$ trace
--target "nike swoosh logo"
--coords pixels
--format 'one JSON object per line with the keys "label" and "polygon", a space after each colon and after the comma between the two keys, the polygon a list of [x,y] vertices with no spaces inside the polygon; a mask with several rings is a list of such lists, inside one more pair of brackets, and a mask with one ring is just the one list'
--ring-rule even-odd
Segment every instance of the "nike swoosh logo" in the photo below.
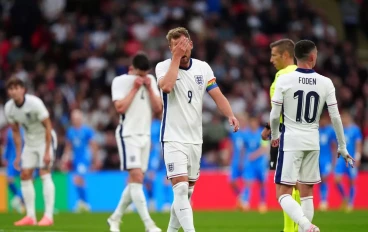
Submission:
{"label": "nike swoosh logo", "polygon": [[181,79],[177,79],[175,80],[179,80]]}
{"label": "nike swoosh logo", "polygon": [[182,211],[190,208],[183,208],[185,209],[180,209],[180,211]]}

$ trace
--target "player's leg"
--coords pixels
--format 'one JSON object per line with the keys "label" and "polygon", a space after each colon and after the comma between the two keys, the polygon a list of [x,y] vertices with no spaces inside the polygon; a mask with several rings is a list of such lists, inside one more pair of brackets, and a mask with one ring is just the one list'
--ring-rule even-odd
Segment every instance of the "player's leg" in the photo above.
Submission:
{"label": "player's leg", "polygon": [[321,182],[320,172],[319,165],[319,151],[306,151],[299,174],[299,186],[301,194],[301,206],[305,215],[308,219],[308,220],[312,222],[314,214],[313,193],[313,186]]}
{"label": "player's leg", "polygon": [[357,172],[357,168],[353,167],[355,168],[350,168],[348,169],[349,185],[349,196],[348,205],[346,210],[347,212],[351,212],[353,209],[355,197],[356,193],[355,195],[356,190],[355,181],[358,173]]}
{"label": "player's leg", "polygon": [[246,210],[247,212],[250,208],[250,200],[251,188],[252,188],[255,177],[255,168],[251,165],[254,165],[251,163],[249,163],[245,165],[244,171],[242,176],[244,180],[244,183],[243,190],[240,197],[240,209],[245,212]]}
{"label": "player's leg", "polygon": [[73,177],[73,182],[76,188],[78,199],[76,210],[76,211],[80,212],[87,211],[91,210],[87,200],[85,186],[85,181],[83,177],[83,171],[78,169],[79,164],[77,167],[77,172]]}
{"label": "player's leg", "polygon": [[9,163],[7,167],[7,181],[8,187],[11,192],[13,195],[13,197],[11,201],[11,207],[20,213],[24,213],[25,210],[24,203],[21,191],[16,185],[14,180],[16,179],[14,178],[20,176],[20,172],[14,168],[13,163]]}
{"label": "player's leg", "polygon": [[267,182],[267,165],[264,165],[265,161],[260,162],[260,165],[257,165],[257,169],[256,176],[257,180],[260,184],[260,196],[259,211],[260,213],[264,213],[267,212],[266,194]]}
{"label": "player's leg", "polygon": [[280,149],[275,175],[275,182],[278,186],[277,191],[277,197],[280,204],[283,209],[291,219],[299,225],[303,229],[299,232],[305,232],[314,227],[305,215],[304,215],[302,207],[295,200],[291,195],[294,187],[297,181],[303,160],[304,154],[302,151],[295,151],[285,152],[281,149]]}
{"label": "player's leg", "polygon": [[341,207],[342,209],[346,209],[348,201],[347,196],[342,183],[342,178],[346,171],[345,163],[343,159],[339,158],[337,161],[337,163],[335,169],[335,183],[339,193],[342,198],[342,202]]}
{"label": "player's leg", "polygon": [[53,218],[55,203],[55,186],[52,178],[51,171],[51,167],[53,163],[54,157],[54,153],[56,149],[54,145],[53,146],[50,150],[51,161],[49,165],[47,167],[44,163],[43,158],[44,158],[45,144],[38,149],[39,158],[40,156],[39,162],[39,166],[38,166],[40,169],[39,173],[42,181],[43,193],[44,200],[45,206],[45,212],[43,217],[38,223],[39,226],[49,226],[53,224]]}
{"label": "player's leg", "polygon": [[328,177],[331,171],[331,164],[326,162],[327,161],[320,161],[320,165],[321,179],[322,181],[319,187],[320,192],[321,200],[319,207],[320,210],[322,211],[326,211],[328,207],[328,203],[327,199],[328,195],[328,187],[327,180],[328,182]]}
{"label": "player's leg", "polygon": [[[195,231],[193,219],[193,214],[189,198],[192,194],[194,190],[194,182],[199,178],[199,167],[200,155],[197,150],[201,150],[201,145],[186,145],[175,142],[165,142],[162,147],[168,177],[171,181],[173,186],[174,198],[167,232],[175,232],[179,231],[180,227],[183,227],[184,231]],[[196,157],[190,158],[189,154],[193,153]],[[191,169],[187,170],[190,165]],[[189,187],[189,181],[191,182]]]}

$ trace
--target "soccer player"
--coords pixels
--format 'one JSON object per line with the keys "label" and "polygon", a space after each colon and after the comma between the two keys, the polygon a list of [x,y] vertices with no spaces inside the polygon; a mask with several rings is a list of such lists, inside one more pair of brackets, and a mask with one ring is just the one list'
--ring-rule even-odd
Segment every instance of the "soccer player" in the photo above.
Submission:
{"label": "soccer player", "polygon": [[76,207],[76,211],[89,211],[90,207],[87,200],[85,188],[85,182],[83,176],[87,171],[91,169],[91,164],[93,164],[92,168],[97,170],[98,166],[98,146],[94,139],[94,130],[88,126],[83,124],[83,115],[81,111],[76,109],[72,111],[71,118],[72,126],[67,130],[66,135],[66,144],[63,157],[63,162],[66,163],[72,160],[72,164],[74,175],[73,181],[76,188],[78,197],[78,201]]}
{"label": "soccer player", "polygon": [[259,210],[262,214],[267,211],[266,198],[266,189],[267,171],[268,161],[267,156],[268,142],[261,139],[261,135],[262,129],[260,126],[259,119],[254,115],[250,117],[249,124],[249,128],[244,133],[243,140],[245,151],[242,155],[243,155],[240,162],[244,164],[242,176],[245,182],[245,187],[242,194],[242,208],[244,211],[249,210],[249,204],[251,189],[254,181],[258,181],[260,184],[260,198]]}
{"label": "soccer player", "polygon": [[[294,63],[294,42],[289,39],[281,39],[270,44],[271,52],[271,57],[270,61],[275,67],[278,71],[275,76],[275,78],[270,88],[270,98],[272,99],[277,81],[280,75],[288,73],[295,71],[297,67]],[[284,211],[284,232],[298,232],[298,227],[288,215]],[[278,147],[274,147],[270,146],[270,169],[275,171],[276,167],[276,162],[278,154]],[[262,132],[262,140],[268,140],[271,132],[269,123],[268,122]],[[300,195],[298,190],[294,187],[292,194],[293,198],[300,203]],[[280,124],[282,124],[283,120],[280,116]]]}
{"label": "soccer player", "polygon": [[244,134],[247,129],[247,124],[246,126],[247,118],[245,115],[237,115],[237,119],[239,120],[240,128],[238,132],[230,134],[230,136],[232,143],[232,155],[230,169],[230,184],[234,192],[238,198],[238,207],[242,209],[243,204],[242,203],[241,196],[240,198],[241,189],[239,189],[237,181],[241,179],[242,177],[243,170],[243,166],[241,162],[240,161],[241,153],[244,152],[244,144],[243,140]]}
{"label": "soccer player", "polygon": [[322,181],[319,187],[320,187],[321,202],[319,207],[321,211],[326,211],[328,207],[327,197],[328,195],[328,190],[327,179],[330,174],[332,170],[332,152],[335,151],[336,138],[335,133],[332,126],[329,121],[328,114],[324,112],[321,116],[319,129],[320,143],[320,151],[319,164],[321,176]]}
{"label": "soccer player", "polygon": [[120,231],[120,220],[127,207],[133,202],[145,226],[147,232],[162,232],[154,223],[149,214],[143,188],[144,173],[147,169],[151,144],[150,140],[152,115],[162,111],[162,104],[156,82],[155,77],[148,74],[150,69],[150,65],[147,55],[140,53],[134,56],[132,63],[132,69],[129,75],[122,75],[115,78],[112,83],[112,98],[116,110],[120,115],[120,124],[116,130],[116,137],[120,155],[121,169],[129,172],[128,184],[123,191],[121,198],[115,211],[108,219],[111,232],[116,232]]}
{"label": "soccer player", "polygon": [[[12,200],[11,201],[11,205],[13,209],[20,213],[23,213],[25,209],[22,195],[20,189],[18,189],[14,182],[14,178],[19,177],[20,173],[18,170],[16,170],[13,164],[16,157],[16,150],[13,138],[13,134],[11,128],[8,128],[6,132],[6,137],[4,149],[4,153],[2,159],[3,164],[7,167],[7,179],[8,187],[11,192],[14,196]],[[20,127],[20,132],[22,140],[22,146],[23,148],[24,140],[24,129]]]}
{"label": "soccer player", "polygon": [[[14,223],[17,226],[33,225],[48,226],[53,225],[53,215],[55,196],[55,187],[51,175],[51,168],[54,158],[54,151],[57,143],[55,133],[52,133],[52,126],[48,111],[41,99],[33,95],[26,94],[26,89],[23,82],[19,79],[12,77],[7,81],[6,85],[7,91],[11,99],[5,104],[5,115],[12,129],[14,142],[16,147],[16,157],[14,163],[15,169],[21,169],[21,188],[27,213],[26,217]],[[43,191],[45,206],[45,213],[42,219],[37,224],[35,210],[35,192],[32,179],[33,177],[33,171],[37,168],[41,169],[39,171],[43,184]],[[21,142],[20,125],[25,129],[25,142],[23,152]]]}
{"label": "soccer player", "polygon": [[228,119],[230,125],[234,127],[234,133],[239,129],[239,123],[232,111],[231,106],[218,87],[212,70],[206,62],[191,58],[191,51],[194,47],[187,29],[179,27],[169,31],[166,37],[172,54],[172,58],[158,63],[156,67],[156,74],[162,94],[162,98],[164,105],[161,132],[162,149],[167,171],[167,176],[171,181],[173,186],[174,198],[172,206],[170,219],[167,231],[170,232],[177,231],[182,227],[185,232],[194,232],[193,214],[189,199],[193,193],[195,181],[199,178],[202,141],[202,111],[203,97],[206,90],[212,97],[220,110]]}
{"label": "soccer player", "polygon": [[[335,181],[338,189],[343,199],[343,206],[347,212],[352,212],[353,208],[355,196],[355,182],[358,172],[357,167],[359,167],[361,157],[362,147],[362,134],[360,128],[354,124],[351,114],[346,110],[344,110],[341,115],[342,115],[342,122],[344,126],[344,130],[347,146],[348,153],[352,155],[355,160],[355,165],[354,169],[348,168],[344,165],[344,160],[340,158],[337,161],[335,171]],[[348,177],[349,181],[349,196],[347,196],[344,190],[342,183],[342,177],[345,173]]]}
{"label": "soccer player", "polygon": [[[281,75],[277,81],[274,95],[272,99],[272,110],[270,115],[272,147],[280,145],[275,174],[275,182],[278,186],[276,190],[279,202],[284,211],[298,224],[300,232],[318,232],[321,230],[311,223],[314,215],[313,196],[313,185],[321,182],[319,167],[319,134],[318,130],[320,115],[326,102],[329,113],[338,141],[338,154],[344,158],[347,165],[353,166],[353,159],[348,153],[346,146],[341,120],[338,109],[337,104],[334,85],[330,79],[321,75],[316,73],[313,69],[316,63],[317,55],[317,49],[314,43],[308,40],[301,40],[295,44],[294,51],[298,67],[295,71],[290,73]],[[292,188],[299,182],[301,201],[301,206],[292,198]],[[279,139],[280,113],[282,112],[284,121]]]}

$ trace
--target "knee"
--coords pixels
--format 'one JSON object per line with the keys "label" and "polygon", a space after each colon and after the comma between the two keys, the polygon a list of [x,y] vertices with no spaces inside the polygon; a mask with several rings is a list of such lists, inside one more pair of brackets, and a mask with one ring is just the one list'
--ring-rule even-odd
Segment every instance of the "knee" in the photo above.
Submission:
{"label": "knee", "polygon": [[173,186],[173,188],[175,195],[180,196],[188,197],[186,196],[188,196],[189,187],[187,182],[181,182],[177,183],[177,184]]}
{"label": "knee", "polygon": [[137,183],[143,183],[144,176],[142,171],[139,169],[134,169],[129,172],[130,176],[130,182]]}
{"label": "knee", "polygon": [[32,179],[32,172],[30,171],[22,171],[20,175],[21,180],[28,180]]}

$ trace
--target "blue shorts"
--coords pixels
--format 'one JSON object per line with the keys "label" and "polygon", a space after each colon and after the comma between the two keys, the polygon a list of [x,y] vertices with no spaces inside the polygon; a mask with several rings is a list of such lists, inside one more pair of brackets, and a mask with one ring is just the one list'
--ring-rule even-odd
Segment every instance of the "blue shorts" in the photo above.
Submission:
{"label": "blue shorts", "polygon": [[344,175],[344,174],[348,175],[349,179],[356,179],[356,178],[358,174],[358,169],[356,167],[352,168],[350,167],[346,167],[346,165],[345,161],[341,156],[337,161],[337,162],[335,170],[335,175],[340,176]]}
{"label": "blue shorts", "polygon": [[230,175],[230,180],[233,181],[234,181],[242,177],[243,170],[240,169],[238,164],[234,165],[231,166]]}
{"label": "blue shorts", "polygon": [[74,172],[79,175],[82,175],[87,173],[90,169],[91,164],[86,162],[77,162],[73,164],[73,172]]}
{"label": "blue shorts", "polygon": [[247,163],[246,165],[242,177],[247,181],[252,181],[256,180],[262,182],[262,183],[266,181],[267,179],[267,174],[268,166],[267,162],[263,159],[259,160],[258,160]]}
{"label": "blue shorts", "polygon": [[13,162],[9,162],[9,165],[8,163],[6,174],[7,172],[7,177],[14,177],[12,178],[20,176],[20,171],[16,170],[13,165]]}
{"label": "blue shorts", "polygon": [[323,177],[327,176],[331,173],[332,169],[332,163],[328,160],[320,160],[319,165],[321,176]]}

